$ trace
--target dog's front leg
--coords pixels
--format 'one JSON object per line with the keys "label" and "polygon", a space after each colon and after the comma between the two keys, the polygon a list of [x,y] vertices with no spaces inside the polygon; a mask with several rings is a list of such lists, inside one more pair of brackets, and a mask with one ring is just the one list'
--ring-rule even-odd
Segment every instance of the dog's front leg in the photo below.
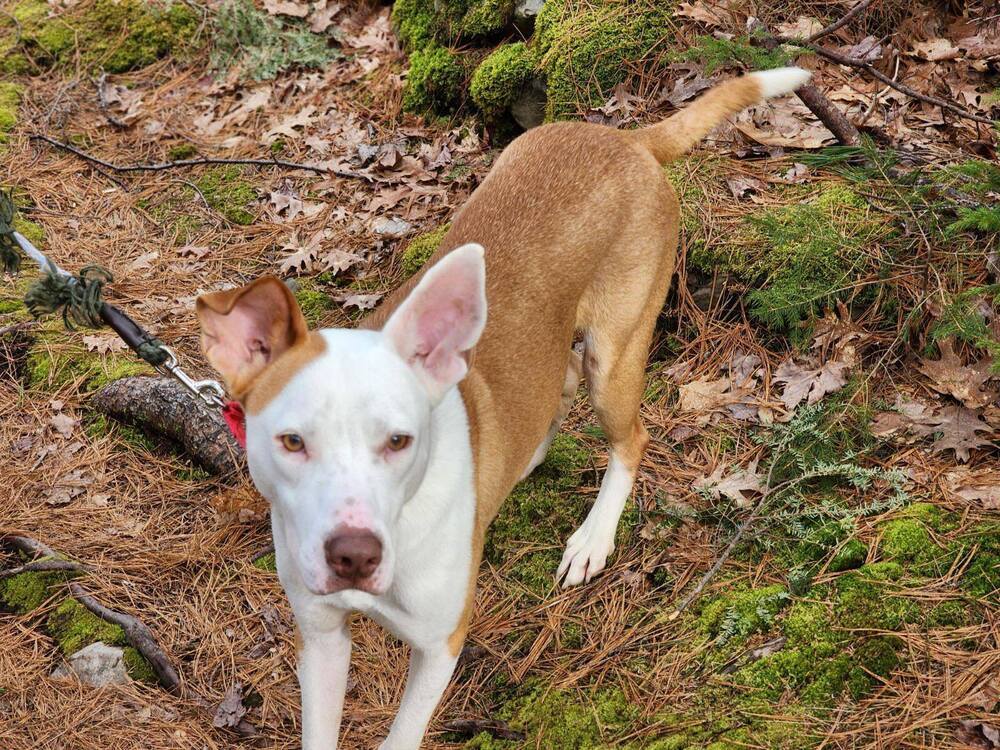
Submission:
{"label": "dog's front leg", "polygon": [[299,651],[298,675],[302,696],[303,750],[335,750],[337,746],[351,653],[351,641],[346,612],[339,611],[321,624],[305,622],[299,623],[302,641]]}
{"label": "dog's front leg", "polygon": [[431,717],[447,686],[457,661],[457,656],[453,654],[446,641],[428,648],[412,648],[409,674],[398,712],[388,736],[379,750],[415,750],[419,748]]}

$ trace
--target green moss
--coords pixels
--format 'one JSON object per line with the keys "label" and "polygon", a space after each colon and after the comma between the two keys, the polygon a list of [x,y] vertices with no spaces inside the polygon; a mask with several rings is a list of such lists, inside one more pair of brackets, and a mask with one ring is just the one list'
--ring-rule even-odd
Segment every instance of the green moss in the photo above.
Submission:
{"label": "green moss", "polygon": [[561,119],[604,102],[617,84],[625,81],[633,70],[643,69],[649,74],[655,74],[657,60],[666,64],[665,51],[671,40],[671,18],[669,5],[651,0],[626,3],[588,3],[581,0],[547,0],[536,18],[535,45],[547,78],[547,99],[546,116],[548,120]]}
{"label": "green moss", "polygon": [[446,113],[452,110],[459,103],[465,78],[465,71],[457,55],[444,46],[433,44],[413,52],[410,58],[410,67],[403,96],[403,107],[408,111],[420,114],[429,112]]}
{"label": "green moss", "polygon": [[960,582],[961,587],[974,597],[988,599],[995,598],[1000,590],[1000,523],[993,522],[974,525],[962,541],[964,549],[969,549],[974,545],[976,550],[963,575]]}
{"label": "green moss", "polygon": [[168,152],[168,159],[171,161],[175,161],[191,159],[197,155],[197,149],[192,143],[184,143],[173,147]]}
{"label": "green moss", "polygon": [[701,631],[714,639],[718,645],[723,645],[734,639],[743,639],[754,632],[767,632],[777,615],[787,604],[790,598],[784,587],[779,585],[771,585],[762,588],[750,589],[746,587],[739,587],[714,599],[705,606],[698,620],[698,626]]}
{"label": "green moss", "polygon": [[131,425],[111,419],[102,413],[89,413],[84,420],[84,430],[89,437],[96,439],[109,435],[114,435],[120,438],[130,446],[135,449],[149,453],[155,452],[159,447],[159,443],[140,429]]}
{"label": "green moss", "polygon": [[406,49],[411,50],[421,48],[434,40],[439,31],[439,20],[436,13],[434,0],[395,0],[392,11],[392,19],[400,39]]}
{"label": "green moss", "polygon": [[61,572],[28,572],[0,580],[0,603],[4,609],[21,614],[26,614],[39,608],[48,598],[53,587],[67,580],[68,574]]}
{"label": "green moss", "polygon": [[840,572],[857,568],[864,564],[867,557],[868,549],[864,543],[857,539],[851,539],[844,544],[833,556],[828,567],[831,572]]}
{"label": "green moss", "polygon": [[966,603],[955,600],[949,600],[936,605],[927,614],[927,626],[933,628],[950,628],[961,627],[967,624],[969,619],[969,607]]}
{"label": "green moss", "polygon": [[42,226],[37,223],[25,219],[21,216],[16,216],[13,225],[14,229],[20,233],[33,244],[37,247],[41,247],[44,241],[44,230]]}
{"label": "green moss", "polygon": [[133,680],[150,684],[158,684],[158,678],[149,661],[144,658],[138,650],[131,646],[128,646],[123,649],[123,660],[128,674]]}
{"label": "green moss", "polygon": [[328,294],[302,285],[295,293],[295,297],[304,316],[310,327],[318,327],[324,319],[326,313],[333,308],[334,303]]}
{"label": "green moss", "polygon": [[256,568],[263,571],[274,573],[276,572],[276,564],[275,553],[271,552],[258,558],[251,563]]}
{"label": "green moss", "polygon": [[914,601],[894,594],[882,584],[887,580],[883,576],[895,575],[897,570],[871,565],[866,565],[855,571],[842,576],[837,580],[837,595],[835,606],[838,621],[843,627],[867,630],[897,630],[907,623],[919,621],[920,617],[919,607]]}
{"label": "green moss", "polygon": [[911,516],[896,519],[881,525],[882,533],[881,551],[885,558],[909,562],[925,562],[941,554],[941,549],[934,542],[925,523],[918,517]]}
{"label": "green moss", "polygon": [[101,641],[109,645],[127,645],[126,635],[120,626],[107,622],[93,614],[74,598],[67,598],[50,614],[46,626],[49,633],[56,641],[64,655],[69,655],[94,642]]}
{"label": "green moss", "polygon": [[[516,699],[503,709],[503,714],[513,728],[523,731],[531,740],[531,745],[538,750],[603,750],[610,747],[617,747],[616,738],[626,733],[639,717],[639,708],[629,702],[620,689],[606,688],[589,693],[590,700],[584,702],[579,695],[565,691],[551,690],[542,685],[534,685],[523,697]],[[496,746],[479,744],[480,748],[491,748]]]}
{"label": "green moss", "polygon": [[74,382],[82,391],[95,391],[107,384],[124,377],[150,374],[151,368],[129,352],[115,353],[103,355],[87,351],[83,345],[61,330],[62,320],[50,322],[40,334],[28,352],[26,367],[26,379],[29,387],[55,390]]}
{"label": "green moss", "polygon": [[399,37],[407,51],[420,49],[435,42],[450,44],[458,42],[481,41],[498,35],[510,24],[514,6],[514,0],[398,0],[394,3],[392,18]]}
{"label": "green moss", "polygon": [[488,119],[496,118],[505,112],[536,74],[537,60],[532,49],[522,42],[500,46],[479,65],[473,74],[470,85],[470,94],[474,102]]}
{"label": "green moss", "polygon": [[473,0],[468,6],[457,26],[460,37],[464,39],[472,39],[492,36],[504,30],[509,24],[513,14],[514,4],[513,0]]}
{"label": "green moss", "polygon": [[212,169],[201,175],[194,183],[210,207],[222,214],[229,222],[239,225],[248,225],[254,222],[255,215],[251,209],[257,201],[257,193],[252,184],[243,179],[243,171],[239,166],[230,165]]}
{"label": "green moss", "polygon": [[0,144],[6,141],[6,134],[13,130],[17,122],[18,109],[24,92],[23,86],[9,82],[0,82]]}
{"label": "green moss", "polygon": [[406,276],[411,276],[421,269],[427,261],[437,250],[451,225],[448,223],[436,229],[413,238],[408,244],[401,257],[401,265]]}
{"label": "green moss", "polygon": [[515,487],[488,530],[484,557],[495,566],[515,556],[518,562],[511,570],[509,579],[537,595],[542,595],[552,587],[556,570],[562,554],[560,545],[584,518],[588,503],[573,491],[579,484],[581,471],[589,462],[589,451],[578,441],[567,434],[556,435],[546,460],[530,476]]}
{"label": "green moss", "polygon": [[[12,65],[15,69],[24,68],[29,57],[43,67],[73,63],[78,57],[86,67],[118,73],[139,69],[167,56],[188,51],[197,36],[201,18],[183,2],[143,2],[139,0],[97,0],[92,4],[70,9],[59,15],[50,17],[48,4],[39,0],[23,0],[13,7],[12,15],[18,19],[19,29],[4,28],[4,38],[13,33],[17,41],[7,44],[8,51],[20,50],[25,60],[17,59]],[[12,69],[8,63],[8,72],[25,72]]]}
{"label": "green moss", "polygon": [[737,37],[730,39],[707,36],[698,36],[691,48],[675,56],[681,60],[693,60],[703,65],[706,76],[721,68],[736,64],[746,70],[765,70],[789,65],[795,52],[780,46],[774,50],[768,50],[759,44],[754,44],[749,37]]}

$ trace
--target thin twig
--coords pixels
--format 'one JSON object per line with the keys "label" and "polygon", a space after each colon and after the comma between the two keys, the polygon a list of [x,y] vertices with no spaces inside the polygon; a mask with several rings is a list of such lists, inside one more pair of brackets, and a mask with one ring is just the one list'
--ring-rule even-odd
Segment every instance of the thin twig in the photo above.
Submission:
{"label": "thin twig", "polygon": [[842,65],[863,70],[888,86],[914,99],[935,105],[952,112],[964,118],[989,125],[996,125],[997,121],[978,115],[948,101],[935,96],[923,94],[903,84],[884,74],[865,60],[848,56],[821,46],[803,42],[799,40],[782,37],[774,37],[775,41],[781,44],[789,44],[806,48],[823,57]]}
{"label": "thin twig", "polygon": [[180,678],[164,651],[160,648],[152,632],[144,623],[132,616],[106,607],[88,594],[77,583],[70,583],[69,588],[74,597],[85,607],[103,620],[121,626],[129,643],[139,651],[149,662],[162,685],[169,690],[178,694],[182,692]]}
{"label": "thin twig", "polygon": [[68,560],[52,559],[33,562],[14,568],[4,570],[0,570],[0,579],[4,579],[16,576],[25,573],[56,571],[88,572],[89,568],[81,564]]}
{"label": "thin twig", "polygon": [[863,0],[838,20],[821,29],[807,38],[805,43],[811,43],[838,30],[862,13],[871,5],[874,0]]}
{"label": "thin twig", "polygon": [[193,159],[154,163],[147,163],[127,165],[118,165],[96,157],[72,145],[55,139],[43,134],[29,134],[30,139],[44,142],[55,147],[73,154],[90,163],[119,173],[138,172],[153,172],[207,165],[234,165],[269,166],[309,171],[318,174],[333,174],[340,177],[368,180],[367,176],[360,173],[276,159],[254,159],[202,157]]}

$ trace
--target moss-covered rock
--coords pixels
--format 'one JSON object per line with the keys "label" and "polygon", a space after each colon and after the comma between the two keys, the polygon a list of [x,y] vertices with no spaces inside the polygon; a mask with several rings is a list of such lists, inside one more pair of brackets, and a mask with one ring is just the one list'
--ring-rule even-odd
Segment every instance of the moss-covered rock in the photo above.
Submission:
{"label": "moss-covered rock", "polygon": [[767,631],[777,615],[790,602],[790,596],[783,586],[773,585],[754,589],[739,587],[712,600],[704,607],[698,621],[699,629],[721,646],[735,639],[743,639],[754,633]]}
{"label": "moss-covered rock", "polygon": [[401,265],[404,272],[407,276],[411,276],[421,269],[427,261],[438,249],[444,237],[451,225],[448,223],[436,229],[413,238],[408,244],[401,257]]}
{"label": "moss-covered rock", "polygon": [[258,199],[256,190],[252,184],[244,179],[244,172],[239,166],[229,165],[208,170],[194,182],[210,207],[222,214],[229,222],[239,225],[250,225],[255,219],[254,207]]}
{"label": "moss-covered rock", "polygon": [[23,86],[10,82],[0,82],[0,145],[6,142],[7,134],[14,129],[17,122],[18,110],[24,90]]}
{"label": "moss-covered rock", "polygon": [[127,645],[123,629],[96,616],[73,598],[67,598],[49,615],[46,625],[48,633],[54,638],[64,655],[69,655],[94,642],[101,641],[109,645]]}
{"label": "moss-covered rock", "polygon": [[503,114],[520,95],[536,74],[538,61],[534,51],[522,41],[500,46],[479,65],[473,74],[470,85],[470,94],[473,100],[487,119],[494,119]]}
{"label": "moss-covered rock", "polygon": [[67,580],[70,574],[60,571],[50,572],[27,572],[0,580],[0,608],[20,614],[27,614],[41,607],[49,597],[53,588]]}
{"label": "moss-covered rock", "polygon": [[671,5],[653,0],[624,3],[589,3],[582,0],[548,0],[537,16],[533,44],[547,78],[547,119],[552,120],[568,117],[590,106],[603,103],[616,85],[626,80],[632,70],[642,68],[653,74],[658,60],[666,65],[666,51],[671,39]]}
{"label": "moss-covered rock", "polygon": [[406,49],[410,51],[422,48],[430,43],[456,44],[460,42],[482,41],[497,35],[508,27],[513,17],[514,0],[398,0],[394,3],[392,18],[398,34]]}
{"label": "moss-covered rock", "polygon": [[410,67],[403,96],[403,107],[408,111],[420,114],[429,112],[440,113],[447,113],[453,110],[461,100],[466,73],[458,55],[446,47],[436,44],[432,44],[411,53]]}
{"label": "moss-covered rock", "polygon": [[65,64],[79,58],[86,67],[117,73],[140,69],[169,55],[189,50],[196,37],[202,19],[184,2],[143,2],[139,0],[100,0],[67,10],[57,15],[50,15],[50,6],[43,0],[21,0],[10,11],[18,24],[0,21],[0,51],[7,51],[3,68],[9,73],[24,73],[34,65],[44,67]]}

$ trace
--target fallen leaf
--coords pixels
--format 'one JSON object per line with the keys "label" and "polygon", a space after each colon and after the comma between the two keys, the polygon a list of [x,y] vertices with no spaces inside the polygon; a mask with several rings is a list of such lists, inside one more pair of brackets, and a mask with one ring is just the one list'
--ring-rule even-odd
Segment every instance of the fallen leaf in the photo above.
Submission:
{"label": "fallen leaf", "polygon": [[208,246],[185,245],[177,249],[178,254],[184,257],[192,257],[200,259],[206,256],[212,249]]}
{"label": "fallen leaf", "polygon": [[721,8],[721,3],[715,3],[704,0],[695,0],[695,2],[681,2],[674,11],[675,16],[700,22],[707,26],[721,28],[726,26],[728,21]]}
{"label": "fallen leaf", "polygon": [[94,477],[85,474],[81,468],[70,472],[60,477],[52,487],[46,489],[43,493],[46,504],[53,506],[64,506],[80,495],[86,492],[86,488],[94,482]]}
{"label": "fallen leaf", "polygon": [[340,273],[347,270],[356,264],[363,261],[363,258],[347,251],[339,249],[334,249],[324,252],[318,261],[321,271],[330,273],[335,276]]}
{"label": "fallen leaf", "polygon": [[726,467],[719,464],[711,474],[694,481],[693,486],[709,494],[712,498],[717,500],[721,497],[726,497],[733,501],[740,508],[750,507],[751,502],[743,493],[748,492],[761,493],[764,489],[763,478],[756,472],[757,462],[753,461],[745,470],[741,469],[735,471],[724,477]]}
{"label": "fallen leaf", "polygon": [[49,419],[49,423],[62,437],[67,438],[71,437],[76,426],[80,420],[64,413],[60,412]]}
{"label": "fallen leaf", "polygon": [[726,182],[734,198],[740,200],[749,196],[750,194],[763,191],[766,187],[764,182],[756,178],[747,176],[733,176],[726,178]]}
{"label": "fallen leaf", "polygon": [[963,466],[947,471],[943,477],[943,483],[948,492],[952,495],[967,502],[978,502],[985,510],[1000,510],[1000,473],[989,471],[974,472]]}
{"label": "fallen leaf", "polygon": [[152,267],[153,262],[159,257],[159,251],[152,251],[141,255],[129,264],[128,268],[132,271],[144,270]]}
{"label": "fallen leaf", "polygon": [[990,426],[981,420],[978,412],[961,406],[949,406],[943,408],[935,417],[935,424],[925,426],[927,432],[941,433],[932,445],[932,451],[937,452],[948,450],[954,450],[957,459],[961,462],[968,462],[970,450],[992,444],[992,441],[979,435],[980,432],[991,432]]}
{"label": "fallen leaf", "polygon": [[961,53],[959,48],[953,45],[949,40],[941,38],[934,38],[924,42],[916,42],[912,44],[910,54],[921,59],[929,61],[935,61],[950,60],[959,57]]}
{"label": "fallen leaf", "polygon": [[847,56],[865,62],[873,62],[878,60],[882,57],[883,51],[883,47],[874,36],[867,36],[858,43],[839,49]]}
{"label": "fallen leaf", "polygon": [[828,394],[840,390],[846,383],[846,375],[851,366],[849,363],[835,360],[830,360],[817,367],[803,367],[789,358],[780,364],[774,374],[774,382],[784,383],[785,387],[780,397],[782,402],[789,411],[794,410],[796,406],[804,400],[810,405],[815,404]]}
{"label": "fallen leaf", "polygon": [[309,28],[314,33],[320,34],[324,32],[333,24],[333,20],[343,7],[343,3],[335,2],[328,0],[320,0],[314,4],[312,12],[309,16]]}
{"label": "fallen leaf", "polygon": [[374,308],[377,303],[384,295],[384,293],[356,293],[344,296],[340,301],[347,307],[354,307],[362,311]]}
{"label": "fallen leaf", "polygon": [[213,725],[218,728],[235,728],[241,735],[248,736],[256,735],[256,729],[244,718],[248,710],[243,701],[243,687],[241,682],[236,682],[227,690],[223,699],[219,705],[212,721]]}
{"label": "fallen leaf", "polygon": [[299,18],[304,18],[310,14],[309,3],[302,0],[264,0],[263,5],[268,14],[275,15],[284,15]]}
{"label": "fallen leaf", "polygon": [[118,335],[83,335],[82,341],[88,351],[96,352],[102,354],[120,351],[128,348],[126,344]]}
{"label": "fallen leaf", "polygon": [[268,144],[274,143],[281,135],[297,141],[301,134],[298,129],[307,127],[313,121],[313,114],[316,110],[315,106],[309,105],[298,112],[287,116],[282,119],[264,134],[264,142]]}
{"label": "fallen leaf", "polygon": [[971,366],[963,365],[961,359],[956,353],[950,340],[938,341],[938,347],[941,357],[937,360],[921,359],[917,369],[929,378],[931,387],[941,393],[951,395],[967,407],[973,409],[980,408],[996,401],[998,397],[998,392],[985,389],[986,382],[992,377],[992,359],[988,357]]}
{"label": "fallen leaf", "polygon": [[781,36],[796,39],[807,39],[825,27],[817,18],[802,16],[798,16],[795,22],[791,23],[778,24],[774,27]]}
{"label": "fallen leaf", "polygon": [[312,270],[315,261],[321,248],[321,241],[323,237],[323,231],[317,233],[304,242],[300,240],[298,232],[294,233],[281,249],[291,251],[291,254],[284,258],[279,265],[279,272],[283,275],[294,273],[308,272]]}

